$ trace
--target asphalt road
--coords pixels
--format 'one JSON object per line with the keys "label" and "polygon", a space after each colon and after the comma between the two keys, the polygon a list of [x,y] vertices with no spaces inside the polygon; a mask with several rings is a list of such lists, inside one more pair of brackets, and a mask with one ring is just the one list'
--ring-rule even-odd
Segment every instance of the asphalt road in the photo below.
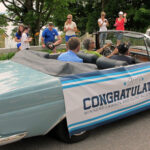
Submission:
{"label": "asphalt road", "polygon": [[133,116],[118,121],[95,129],[90,132],[90,136],[85,140],[81,142],[74,144],[66,144],[59,141],[52,137],[47,136],[30,138],[31,139],[26,139],[19,142],[8,145],[1,147],[0,146],[0,150],[150,150],[150,109],[149,111],[143,112]]}

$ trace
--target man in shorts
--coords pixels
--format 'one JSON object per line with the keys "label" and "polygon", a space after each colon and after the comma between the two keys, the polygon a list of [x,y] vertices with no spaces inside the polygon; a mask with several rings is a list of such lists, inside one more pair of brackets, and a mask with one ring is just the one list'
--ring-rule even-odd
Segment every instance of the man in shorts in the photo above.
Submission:
{"label": "man in shorts", "polygon": [[[54,54],[55,52],[56,54],[56,46],[60,44],[61,44],[62,40],[60,35],[59,35],[57,30],[53,28],[55,27],[54,26],[52,22],[51,22],[48,24],[48,28],[47,28],[43,31],[41,40],[42,42],[42,47],[45,48],[46,47],[52,50]],[[56,35],[57,37],[57,42],[55,39]]]}

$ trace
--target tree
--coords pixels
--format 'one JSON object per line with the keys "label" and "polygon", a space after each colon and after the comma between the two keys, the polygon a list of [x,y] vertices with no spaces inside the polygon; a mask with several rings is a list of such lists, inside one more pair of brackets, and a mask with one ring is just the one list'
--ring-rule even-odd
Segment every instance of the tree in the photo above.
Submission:
{"label": "tree", "polygon": [[150,13],[150,1],[144,0],[143,0],[143,4],[142,2],[141,7],[134,12],[135,16],[134,14],[134,18],[133,18],[136,23],[136,27],[141,31],[142,31],[146,32],[145,31],[149,26],[150,28],[150,21],[149,23]]}
{"label": "tree", "polygon": [[8,24],[6,19],[5,18],[5,14],[0,14],[0,35],[5,35],[6,33],[5,34],[5,29],[4,26],[5,28]]}
{"label": "tree", "polygon": [[[97,19],[99,18],[101,10],[101,0],[75,0],[74,2],[70,3],[69,4],[68,11],[69,9],[68,13],[71,13],[73,15],[73,19],[77,24],[78,29],[81,31],[81,34],[85,34],[83,33],[88,32],[92,33],[92,32],[97,30],[98,28],[97,23]],[[55,18],[55,21],[58,27],[61,28],[64,26],[64,23],[66,19],[65,17],[61,22],[59,19]]]}
{"label": "tree", "polygon": [[4,14],[0,14],[0,27],[6,27],[8,24],[6,19],[5,18],[6,15]]}
{"label": "tree", "polygon": [[32,36],[34,40],[34,44],[37,44],[38,41],[36,37],[37,34],[35,33],[39,33],[41,28],[45,25],[46,25],[48,21],[53,20],[54,17],[58,15],[63,16],[67,13],[67,10],[68,2],[74,1],[72,0],[1,0],[1,1],[7,9],[9,15],[5,16],[6,19],[12,22],[14,22],[14,24],[22,23],[26,25],[30,26],[31,32],[31,36]]}
{"label": "tree", "polygon": [[97,21],[100,16],[100,12],[103,10],[105,11],[110,24],[109,29],[114,29],[114,25],[116,17],[118,17],[118,12],[121,11],[127,12],[128,16],[127,17],[128,21],[126,25],[126,29],[129,30],[140,31],[145,32],[149,25],[150,9],[150,1],[146,0],[0,0],[5,6],[8,10],[8,15],[4,17],[16,24],[18,23],[22,23],[30,26],[31,30],[31,35],[34,39],[34,45],[35,43],[36,35],[44,25],[46,25],[48,21],[53,21],[62,31],[67,14],[71,13],[73,15],[73,19],[77,24],[78,28],[81,32],[82,35],[86,32],[93,33],[94,31],[98,31],[98,26]]}
{"label": "tree", "polygon": [[104,10],[105,6],[104,8],[105,4],[105,0],[102,0],[101,3],[102,3],[101,5],[103,12]]}
{"label": "tree", "polygon": [[[145,31],[148,26],[144,23],[141,27],[142,19],[142,18],[138,15],[136,14],[139,14],[140,9],[146,4],[147,5],[145,2],[147,1],[145,0],[112,0],[111,3],[107,3],[107,5],[105,7],[105,11],[107,12],[107,16],[109,19],[110,24],[110,28],[115,28],[113,27],[115,20],[115,18],[118,17],[118,12],[121,11],[126,12],[128,14],[127,17],[128,23],[127,21],[126,27],[125,25],[126,30],[130,30],[137,31],[145,32]],[[148,20],[144,17],[143,19],[146,20]]]}
{"label": "tree", "polygon": [[[146,0],[76,0],[72,3],[69,3],[68,12],[72,14],[73,15],[73,19],[77,24],[78,28],[81,32],[83,34],[86,32],[92,33],[96,31],[98,31],[98,26],[97,21],[100,16],[101,11],[105,11],[107,15],[108,16],[106,16],[110,24],[109,29],[115,29],[114,25],[115,21],[118,16],[119,11],[122,11],[127,13],[127,19],[128,21],[125,26],[126,30],[129,30],[143,32],[149,27],[150,23],[149,24],[150,10],[150,1]],[[64,22],[65,18],[64,17],[61,21],[60,19],[56,17],[55,21],[59,28],[63,29],[61,28],[64,26]]]}

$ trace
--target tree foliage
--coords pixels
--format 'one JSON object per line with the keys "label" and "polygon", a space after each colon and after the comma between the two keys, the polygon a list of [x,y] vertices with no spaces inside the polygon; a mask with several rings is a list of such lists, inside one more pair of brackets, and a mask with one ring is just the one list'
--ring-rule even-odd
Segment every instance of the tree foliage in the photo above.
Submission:
{"label": "tree foliage", "polygon": [[8,24],[6,19],[5,18],[5,14],[0,14],[0,35],[5,35],[5,29],[4,26],[5,28]]}
{"label": "tree foliage", "polygon": [[[100,12],[103,10],[106,12],[107,16],[106,16],[109,21],[110,24],[109,29],[114,29],[114,26],[115,20],[118,16],[118,12],[121,11],[125,12],[128,14],[127,17],[128,21],[126,25],[126,30],[140,31],[143,32],[147,29],[150,24],[149,19],[148,19],[150,16],[150,1],[146,0],[77,0],[73,3],[70,3],[69,7],[68,8],[71,14],[72,13],[74,17],[74,20],[77,24],[79,29],[82,33],[83,35],[86,31],[87,32],[91,33],[98,30],[98,26],[97,21],[100,16]],[[62,26],[64,24],[59,23],[58,25]]]}
{"label": "tree foliage", "polygon": [[128,21],[126,25],[126,30],[140,31],[143,32],[149,27],[150,23],[149,24],[150,10],[150,0],[0,0],[5,6],[8,10],[8,16],[3,17],[6,18],[11,21],[12,21],[16,24],[18,23],[22,23],[30,26],[32,35],[34,38],[36,32],[39,32],[42,27],[47,24],[48,21],[54,21],[55,25],[62,29],[63,29],[67,14],[71,13],[73,15],[73,19],[77,24],[78,28],[81,32],[83,34],[86,32],[92,33],[98,30],[98,26],[97,21],[100,16],[100,12],[103,10],[106,12],[107,16],[106,16],[110,24],[109,29],[113,29],[116,17],[118,17],[118,12],[123,11],[127,13],[127,17]]}
{"label": "tree foliage", "polygon": [[8,25],[7,21],[5,17],[7,15],[3,14],[0,14],[0,27],[6,27]]}
{"label": "tree foliage", "polygon": [[0,1],[4,4],[8,11],[8,16],[5,16],[6,19],[15,23],[15,24],[22,23],[26,25],[30,26],[32,35],[35,40],[35,34],[40,31],[41,28],[54,18],[59,15],[60,16],[64,16],[66,15],[68,10],[67,11],[68,2],[74,1],[72,0],[32,0],[2,0]]}

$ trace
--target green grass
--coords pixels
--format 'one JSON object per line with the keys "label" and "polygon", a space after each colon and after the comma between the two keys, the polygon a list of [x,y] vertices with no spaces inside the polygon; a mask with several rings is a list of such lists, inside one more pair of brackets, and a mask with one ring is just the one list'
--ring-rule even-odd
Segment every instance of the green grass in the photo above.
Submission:
{"label": "green grass", "polygon": [[11,53],[4,54],[0,54],[0,61],[5,60],[11,59],[15,54],[15,52],[9,52]]}
{"label": "green grass", "polygon": [[[57,53],[67,52],[66,51],[66,49],[60,49],[56,51],[58,52]],[[46,50],[40,50],[43,52],[52,53],[52,50],[48,49]]]}

